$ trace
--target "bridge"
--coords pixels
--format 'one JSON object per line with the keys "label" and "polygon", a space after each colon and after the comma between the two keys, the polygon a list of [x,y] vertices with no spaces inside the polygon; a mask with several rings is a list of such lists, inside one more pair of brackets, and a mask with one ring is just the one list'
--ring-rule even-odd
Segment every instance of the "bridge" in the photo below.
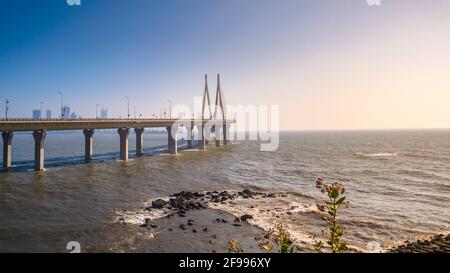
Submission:
{"label": "bridge", "polygon": [[[96,129],[117,129],[120,139],[120,160],[128,161],[128,141],[130,129],[134,129],[136,140],[136,156],[143,156],[143,134],[146,128],[154,128],[161,127],[166,128],[168,135],[168,150],[170,154],[177,154],[177,146],[176,133],[180,127],[185,127],[188,133],[187,140],[187,144],[188,148],[193,148],[193,130],[196,126],[198,131],[199,150],[205,150],[208,136],[208,132],[214,132],[215,147],[229,144],[229,131],[230,127],[235,121],[226,118],[226,112],[223,94],[220,83],[220,76],[218,75],[215,109],[212,112],[207,81],[207,77],[205,74],[205,87],[203,95],[201,118],[195,119],[150,119],[146,118],[132,119],[127,118],[119,119],[8,119],[0,119],[0,131],[2,132],[3,146],[3,169],[8,170],[12,167],[12,143],[14,132],[18,132],[31,131],[35,144],[35,170],[40,171],[44,170],[44,147],[47,131],[76,130],[82,130],[85,138],[85,158],[86,162],[92,161],[93,153],[93,143],[94,133]],[[206,108],[210,110],[207,116]]]}

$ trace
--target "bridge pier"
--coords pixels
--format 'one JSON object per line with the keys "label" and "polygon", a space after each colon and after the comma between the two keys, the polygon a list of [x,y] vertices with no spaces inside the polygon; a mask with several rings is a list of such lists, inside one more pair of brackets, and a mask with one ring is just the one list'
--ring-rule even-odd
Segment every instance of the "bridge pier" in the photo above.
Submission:
{"label": "bridge pier", "polygon": [[86,162],[90,162],[92,160],[93,150],[93,141],[94,129],[84,129],[83,131],[85,138],[85,160]]}
{"label": "bridge pier", "polygon": [[206,134],[205,129],[206,129],[205,125],[200,125],[202,126],[198,126],[198,130],[199,140],[198,139],[199,145],[199,150],[206,150]]}
{"label": "bridge pier", "polygon": [[120,138],[120,160],[127,161],[128,159],[128,138],[130,131],[130,129],[128,128],[119,128],[118,131]]}
{"label": "bridge pier", "polygon": [[190,136],[187,141],[187,147],[188,149],[192,149],[193,147],[193,138],[194,140],[193,133],[193,126],[191,126],[189,131],[189,128],[188,131],[188,135]]}
{"label": "bridge pier", "polygon": [[223,143],[224,145],[228,145],[230,142],[230,124],[227,123],[223,125]]}
{"label": "bridge pier", "polygon": [[176,136],[177,130],[178,128],[174,126],[169,126],[167,127],[166,127],[168,135],[168,149],[170,154],[177,154],[177,143]]}
{"label": "bridge pier", "polygon": [[215,147],[221,147],[221,141],[222,135],[220,133],[220,127],[219,125],[215,125]]}
{"label": "bridge pier", "polygon": [[136,139],[136,156],[138,156],[138,157],[143,155],[143,134],[145,129],[143,128],[135,128],[134,131],[135,131]]}
{"label": "bridge pier", "polygon": [[11,131],[9,132],[2,132],[3,144],[3,167],[4,169],[8,169],[11,167],[12,157],[12,144],[13,132]]}
{"label": "bridge pier", "polygon": [[33,135],[35,142],[35,171],[40,171],[44,170],[44,144],[47,133],[47,132],[42,130],[40,131],[35,131],[34,130]]}

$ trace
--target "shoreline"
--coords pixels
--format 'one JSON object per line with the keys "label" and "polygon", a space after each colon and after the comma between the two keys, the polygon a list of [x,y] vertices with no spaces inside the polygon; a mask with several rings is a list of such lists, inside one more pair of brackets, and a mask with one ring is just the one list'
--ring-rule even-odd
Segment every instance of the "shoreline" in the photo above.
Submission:
{"label": "shoreline", "polygon": [[437,235],[429,236],[425,238],[416,240],[411,242],[406,240],[404,243],[392,248],[388,253],[450,253],[450,234],[444,235],[446,234],[439,234]]}
{"label": "shoreline", "polygon": [[[302,202],[295,202],[290,199],[289,193],[283,192],[267,192],[245,189],[241,190],[207,191],[203,192],[180,192],[165,197],[152,199],[145,203],[144,207],[137,211],[116,211],[117,216],[116,221],[122,224],[133,224],[148,233],[149,241],[140,245],[136,248],[143,252],[227,252],[227,244],[229,240],[236,239],[243,247],[245,252],[264,252],[258,245],[258,241],[276,223],[282,223],[291,234],[295,244],[302,253],[315,252],[313,245],[315,241],[315,236],[323,227],[317,207],[314,199],[302,195]],[[376,248],[372,250],[351,245],[351,252],[380,252],[384,253],[407,252],[448,252],[450,248],[450,235],[441,234],[430,240],[405,241],[389,246],[384,249]]]}

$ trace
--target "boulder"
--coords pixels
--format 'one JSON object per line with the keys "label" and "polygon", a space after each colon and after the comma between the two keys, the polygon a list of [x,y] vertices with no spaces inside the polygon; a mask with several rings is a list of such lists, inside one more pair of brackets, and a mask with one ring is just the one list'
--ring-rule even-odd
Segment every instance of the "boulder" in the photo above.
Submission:
{"label": "boulder", "polygon": [[160,209],[166,206],[167,204],[168,206],[168,202],[165,202],[167,201],[161,199],[157,199],[157,200],[152,201],[152,208],[156,209]]}
{"label": "boulder", "polygon": [[241,216],[240,219],[242,221],[247,221],[249,219],[253,219],[253,216],[248,214],[245,214]]}

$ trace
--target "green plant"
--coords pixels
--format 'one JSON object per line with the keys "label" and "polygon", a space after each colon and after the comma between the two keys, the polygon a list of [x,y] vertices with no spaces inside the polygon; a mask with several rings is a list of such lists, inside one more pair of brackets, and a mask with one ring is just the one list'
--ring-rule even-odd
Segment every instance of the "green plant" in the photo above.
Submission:
{"label": "green plant", "polygon": [[228,252],[231,253],[242,253],[244,252],[242,246],[240,245],[239,244],[237,240],[233,239],[231,239],[228,243]]}
{"label": "green plant", "polygon": [[263,248],[266,252],[270,252],[273,250],[273,246],[270,241],[274,242],[279,248],[279,253],[293,253],[297,251],[297,247],[295,246],[290,234],[286,228],[281,224],[277,224],[272,228],[268,230],[264,237],[259,243],[260,247]]}
{"label": "green plant", "polygon": [[[328,228],[329,232],[323,230],[322,235],[325,239],[326,243],[331,249],[332,253],[336,253],[348,251],[348,247],[346,243],[341,241],[343,234],[344,236],[345,227],[339,223],[338,218],[341,206],[350,204],[346,200],[345,193],[345,189],[342,184],[337,182],[329,184],[322,178],[318,178],[316,182],[316,188],[320,189],[322,193],[327,194],[328,200],[324,201],[325,205],[317,204],[318,209],[322,214],[322,218],[325,222],[325,226]],[[324,245],[323,241],[316,241],[314,247],[318,252],[322,252]]]}

